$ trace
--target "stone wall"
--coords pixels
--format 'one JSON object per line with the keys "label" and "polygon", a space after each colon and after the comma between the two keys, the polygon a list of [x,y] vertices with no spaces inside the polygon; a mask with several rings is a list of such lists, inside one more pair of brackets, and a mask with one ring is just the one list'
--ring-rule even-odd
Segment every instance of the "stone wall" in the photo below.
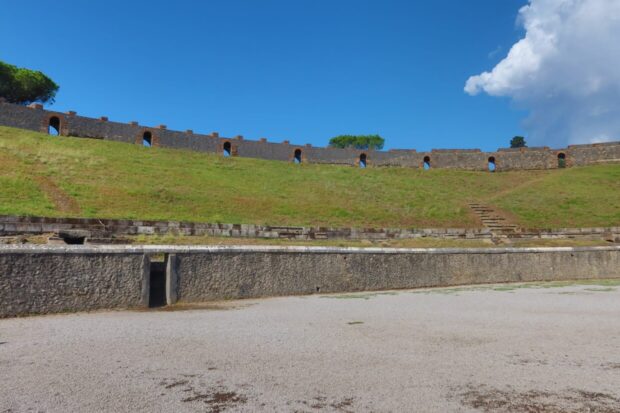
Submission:
{"label": "stone wall", "polygon": [[[267,226],[248,224],[203,223],[168,221],[122,220],[86,218],[71,218],[0,216],[0,236],[23,235],[77,233],[85,237],[87,242],[113,242],[112,238],[122,239],[127,236],[140,234],[153,235],[211,236],[218,237],[310,240],[379,240],[420,238],[463,239],[490,239],[498,236],[488,228],[351,228]],[[518,229],[513,233],[504,234],[505,238],[525,238],[529,239],[546,238],[580,238],[620,240],[620,227],[595,227],[591,228],[525,229]]]}
{"label": "stone wall", "polygon": [[21,106],[0,101],[0,125],[32,130],[47,133],[51,118],[57,118],[60,124],[60,135],[110,140],[141,145],[144,132],[150,133],[152,145],[173,148],[222,154],[225,143],[231,144],[231,155],[236,156],[293,162],[295,150],[300,150],[302,162],[336,164],[357,166],[362,153],[367,155],[367,166],[394,166],[422,168],[426,158],[432,168],[445,168],[487,171],[490,158],[495,160],[496,171],[520,169],[553,169],[559,167],[558,154],[564,154],[567,167],[620,161],[620,142],[586,145],[574,145],[561,149],[551,149],[547,147],[512,149],[499,149],[495,152],[482,152],[478,149],[434,149],[429,152],[418,152],[414,150],[367,151],[293,144],[287,141],[280,143],[269,142],[264,139],[258,141],[246,140],[239,136],[227,138],[221,137],[215,132],[208,134],[196,134],[191,131],[182,132],[169,130],[163,125],[153,127],[140,125],[136,122],[126,123],[111,122],[105,116],[97,119],[79,116],[74,112],[63,113],[45,110],[41,105]]}
{"label": "stone wall", "polygon": [[620,247],[576,248],[484,249],[357,249],[298,247],[270,247],[236,248],[209,248],[207,253],[177,253],[178,299],[184,302],[193,302],[237,298],[364,291],[511,282],[616,278],[620,278]]}
{"label": "stone wall", "polygon": [[25,247],[13,248],[0,248],[0,317],[8,317],[29,314],[37,314],[144,306],[148,301],[148,296],[144,297],[144,275],[149,266],[142,253],[132,253],[127,250],[101,251],[57,248],[49,249],[42,247],[29,248]]}
{"label": "stone wall", "polygon": [[[81,231],[89,242],[97,242],[97,239],[115,237],[119,238],[130,235],[173,235],[248,238],[292,239],[299,240],[334,239],[359,240],[373,240],[414,238],[425,237],[483,239],[492,237],[491,231],[485,228],[453,229],[448,228],[408,229],[382,228],[353,228],[273,226],[245,224],[203,223],[168,221],[124,220],[85,218],[66,218],[15,216],[0,216],[0,236],[53,233],[60,234],[75,231]],[[620,227],[617,232],[620,236]]]}
{"label": "stone wall", "polygon": [[164,255],[166,263],[165,298],[170,305],[178,301],[188,303],[214,300],[322,293],[329,293],[509,282],[620,278],[620,247],[491,249],[408,249],[292,247],[248,247],[110,246],[88,247],[81,246],[51,247],[0,246],[0,317],[109,308],[144,307],[149,303],[150,258]]}

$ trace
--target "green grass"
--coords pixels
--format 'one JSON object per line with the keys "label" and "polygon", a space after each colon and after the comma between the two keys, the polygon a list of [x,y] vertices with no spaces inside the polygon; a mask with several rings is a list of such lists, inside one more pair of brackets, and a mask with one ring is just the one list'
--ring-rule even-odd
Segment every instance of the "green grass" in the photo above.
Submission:
{"label": "green grass", "polygon": [[544,179],[526,182],[510,191],[499,194],[491,198],[489,202],[517,217],[520,224],[530,228],[552,228],[571,226],[575,227],[586,226],[617,226],[620,222],[620,165],[616,164],[558,170],[548,174]]}
{"label": "green grass", "polygon": [[[5,171],[0,172],[0,215],[13,214],[17,211],[22,215],[54,215],[55,210],[53,205],[39,189],[36,183],[31,180],[25,175],[9,170],[7,174]],[[0,164],[3,170],[5,165],[0,158]]]}
{"label": "green grass", "polygon": [[[406,168],[357,168],[341,166],[302,164],[239,158],[223,158],[217,155],[85,139],[49,136],[29,131],[0,127],[0,214],[170,220],[278,225],[307,225],[373,227],[474,227],[479,225],[467,206],[467,202],[482,202],[501,208],[518,224],[528,227],[567,227],[620,225],[620,165],[606,165],[550,171],[521,171],[497,173],[444,170],[425,171]],[[41,177],[53,182],[65,198],[73,199],[79,208],[65,209],[39,183]]]}

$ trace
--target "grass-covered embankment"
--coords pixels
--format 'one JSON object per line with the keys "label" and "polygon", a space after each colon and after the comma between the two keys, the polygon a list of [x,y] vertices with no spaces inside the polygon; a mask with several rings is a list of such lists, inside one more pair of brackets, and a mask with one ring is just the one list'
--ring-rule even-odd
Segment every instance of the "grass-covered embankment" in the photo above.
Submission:
{"label": "grass-covered embankment", "polygon": [[620,225],[620,165],[607,165],[547,171],[521,171],[494,173],[442,170],[427,171],[404,168],[369,168],[364,170],[352,167],[290,163],[239,158],[223,158],[217,155],[159,148],[145,148],[135,145],[79,138],[53,137],[29,131],[0,127],[0,214],[146,219],[284,225],[307,225],[373,227],[471,227],[479,225],[467,206],[467,202],[482,202],[499,208],[516,223],[525,227],[567,227]]}

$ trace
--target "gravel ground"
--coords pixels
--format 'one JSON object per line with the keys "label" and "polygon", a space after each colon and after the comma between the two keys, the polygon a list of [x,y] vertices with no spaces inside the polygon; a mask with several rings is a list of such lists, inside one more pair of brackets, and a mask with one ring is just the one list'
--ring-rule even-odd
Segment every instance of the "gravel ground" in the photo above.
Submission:
{"label": "gravel ground", "polygon": [[576,285],[550,288],[546,285],[526,288],[508,286],[282,298],[228,302],[174,311],[128,311],[72,314],[0,320],[0,412],[50,411],[57,412],[125,411],[166,412],[280,411],[285,412],[402,412],[620,412],[620,293],[616,286]]}

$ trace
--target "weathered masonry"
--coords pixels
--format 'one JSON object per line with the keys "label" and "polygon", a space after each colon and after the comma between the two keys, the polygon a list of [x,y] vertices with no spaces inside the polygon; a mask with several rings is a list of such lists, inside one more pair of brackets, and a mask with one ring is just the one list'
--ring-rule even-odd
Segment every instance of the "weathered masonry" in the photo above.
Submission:
{"label": "weathered masonry", "polygon": [[511,282],[620,278],[620,247],[491,249],[411,249],[229,246],[221,247],[137,246],[64,247],[34,246],[0,246],[0,317],[10,317],[19,315],[120,308],[135,308],[183,302],[187,303],[240,298],[346,292]]}
{"label": "weathered masonry", "polygon": [[124,220],[89,218],[69,218],[18,216],[0,216],[0,237],[7,236],[54,234],[68,243],[95,244],[109,243],[113,240],[128,243],[124,237],[138,234],[155,235],[213,236],[218,237],[310,240],[340,239],[353,240],[381,240],[423,238],[427,237],[449,239],[481,239],[504,238],[523,239],[560,238],[583,239],[603,239],[620,243],[620,227],[561,228],[549,229],[535,229],[517,228],[505,233],[502,229],[476,228],[351,228],[270,226],[264,225],[135,220]]}
{"label": "weathered masonry", "polygon": [[150,127],[140,125],[136,122],[125,123],[111,122],[106,116],[97,119],[79,116],[73,111],[65,113],[44,110],[42,105],[34,104],[29,107],[0,102],[0,125],[37,131],[57,135],[110,140],[146,146],[175,148],[214,153],[229,156],[247,157],[301,163],[318,163],[339,164],[363,167],[382,166],[398,166],[416,168],[445,168],[486,171],[499,171],[521,169],[551,169],[605,163],[620,162],[620,142],[570,146],[562,149],[553,149],[546,147],[511,149],[499,149],[495,152],[483,152],[478,149],[434,149],[429,152],[418,152],[413,149],[383,151],[344,149],[306,145],[295,145],[287,141],[280,143],[269,142],[263,138],[258,141],[244,140],[242,136],[227,138],[221,137],[215,132],[208,135],[196,134],[189,130],[184,132],[168,130],[165,125]]}

